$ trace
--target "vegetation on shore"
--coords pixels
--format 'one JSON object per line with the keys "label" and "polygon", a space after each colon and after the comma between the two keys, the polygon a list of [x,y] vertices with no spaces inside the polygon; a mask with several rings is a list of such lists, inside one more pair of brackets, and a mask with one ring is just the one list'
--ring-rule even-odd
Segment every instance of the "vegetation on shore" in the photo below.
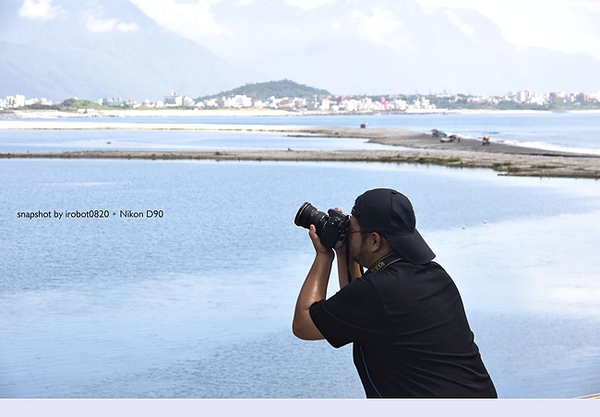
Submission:
{"label": "vegetation on shore", "polygon": [[479,168],[492,169],[501,175],[512,176],[600,179],[600,158],[570,156],[570,157],[534,155],[489,154],[484,157],[477,152],[466,152],[461,154],[420,151],[321,151],[317,152],[287,150],[289,151],[214,151],[210,152],[184,151],[81,151],[29,153],[0,153],[0,159],[22,158],[75,159],[133,159],[156,160],[215,160],[238,161],[280,161],[353,162],[398,163],[445,166],[451,168]]}
{"label": "vegetation on shore", "polygon": [[112,110],[113,108],[96,103],[85,99],[70,98],[65,100],[60,103],[50,105],[46,105],[38,103],[30,105],[23,107],[24,110],[54,110],[59,111],[72,112],[82,110]]}
{"label": "vegetation on shore", "polygon": [[315,96],[327,96],[332,94],[326,90],[315,88],[300,84],[285,78],[284,80],[247,84],[234,89],[203,97],[196,99],[198,101],[211,98],[222,97],[230,97],[238,95],[246,95],[246,96],[265,100],[271,97],[280,98],[311,98]]}

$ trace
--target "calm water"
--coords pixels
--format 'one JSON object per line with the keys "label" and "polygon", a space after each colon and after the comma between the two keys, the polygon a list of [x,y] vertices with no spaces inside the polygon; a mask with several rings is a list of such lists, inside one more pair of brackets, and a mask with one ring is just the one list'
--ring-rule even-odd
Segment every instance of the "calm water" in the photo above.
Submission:
{"label": "calm water", "polygon": [[226,132],[171,131],[167,134],[163,131],[118,130],[114,131],[98,130],[45,130],[41,131],[29,130],[0,130],[0,152],[6,153],[29,152],[56,152],[78,150],[166,150],[187,151],[236,150],[260,150],[264,149],[279,150],[328,150],[347,149],[352,150],[375,149],[397,149],[397,147],[370,143],[363,139],[337,138],[333,140],[314,137],[288,137],[278,133]]}
{"label": "calm water", "polygon": [[[356,196],[371,187],[394,187],[409,195],[415,206],[419,228],[460,288],[478,344],[501,397],[567,398],[600,392],[600,288],[597,246],[600,229],[600,187],[598,181],[506,178],[485,170],[466,170],[387,164],[61,160],[0,160],[0,266],[0,397],[171,398],[308,398],[364,397],[347,348],[335,350],[323,342],[303,342],[291,336],[290,325],[295,298],[314,255],[306,231],[293,225],[294,213],[305,200],[322,209],[339,205],[349,210]],[[54,213],[108,209],[109,219],[54,218]],[[119,217],[121,209],[147,214],[147,210],[162,210],[163,217]],[[18,219],[18,212],[50,212],[52,218]]]}
{"label": "calm water", "polygon": [[[394,127],[429,133],[434,128],[468,137],[477,138],[488,135],[495,141],[548,149],[557,149],[600,154],[600,112],[577,112],[561,113],[539,112],[490,112],[484,113],[448,114],[356,115],[291,116],[259,117],[167,117],[157,118],[129,117],[58,119],[44,121],[62,123],[72,121],[88,123],[108,122],[113,123],[157,123],[248,124],[357,127],[362,123],[368,123],[368,128]],[[366,144],[363,140],[349,139],[324,140],[316,138],[297,139],[275,134],[256,134],[240,132],[170,132],[166,137],[164,132],[100,131],[16,131],[0,130],[0,152],[55,151],[78,149],[169,149],[186,150],[247,149],[383,149],[382,145]]]}

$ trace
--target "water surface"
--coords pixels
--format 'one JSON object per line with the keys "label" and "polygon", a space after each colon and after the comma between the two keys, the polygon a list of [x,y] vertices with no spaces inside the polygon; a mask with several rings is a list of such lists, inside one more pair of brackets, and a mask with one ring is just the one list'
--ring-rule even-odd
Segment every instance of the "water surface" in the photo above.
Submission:
{"label": "water surface", "polygon": [[[333,349],[324,342],[303,342],[291,336],[290,325],[295,300],[314,253],[305,230],[293,225],[294,213],[306,200],[323,210],[337,205],[349,210],[356,196],[367,189],[381,186],[399,189],[410,197],[416,209],[418,227],[458,285],[485,362],[503,398],[554,398],[579,396],[600,391],[600,302],[597,276],[600,266],[595,250],[600,229],[600,188],[597,181],[499,177],[491,171],[390,164],[67,160],[14,160],[0,162],[0,263],[4,268],[0,286],[0,397],[23,398],[317,398],[364,397],[352,364],[350,348]],[[18,212],[83,212],[91,209],[108,210],[112,216],[104,219],[18,219]],[[164,217],[121,218],[120,211],[163,210]]]}

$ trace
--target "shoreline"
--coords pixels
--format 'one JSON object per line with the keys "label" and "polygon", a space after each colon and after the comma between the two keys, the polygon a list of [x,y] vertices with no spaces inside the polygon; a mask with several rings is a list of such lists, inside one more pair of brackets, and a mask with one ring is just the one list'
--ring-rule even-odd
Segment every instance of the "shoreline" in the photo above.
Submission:
{"label": "shoreline", "polygon": [[0,153],[0,159],[34,158],[93,159],[132,159],[167,160],[187,159],[206,160],[254,161],[316,161],[408,163],[436,165],[457,168],[479,168],[492,169],[501,175],[514,176],[577,178],[600,179],[600,155],[582,154],[530,148],[491,141],[490,145],[483,146],[480,140],[464,138],[459,142],[441,142],[432,135],[398,128],[360,128],[280,125],[234,125],[230,124],[154,123],[67,122],[51,121],[8,121],[0,119],[0,129],[9,130],[34,129],[38,130],[186,130],[209,131],[239,131],[281,133],[295,137],[355,138],[365,139],[369,142],[399,147],[397,149],[379,150],[302,151],[296,150],[216,151],[169,151],[103,150],[48,152]]}
{"label": "shoreline", "polygon": [[574,109],[561,111],[525,109],[520,110],[484,109],[415,109],[404,111],[377,112],[369,111],[345,112],[337,112],[318,110],[302,110],[294,111],[278,109],[243,108],[237,109],[183,109],[165,108],[161,109],[146,108],[142,109],[124,109],[106,110],[84,109],[77,111],[43,110],[31,110],[7,109],[0,112],[0,120],[59,119],[63,118],[70,119],[79,118],[83,119],[98,118],[113,118],[149,117],[153,118],[170,117],[181,117],[185,118],[200,117],[221,117],[225,118],[274,116],[279,117],[324,116],[338,115],[343,116],[363,116],[393,114],[405,114],[409,115],[420,114],[531,114],[558,113],[591,113],[600,114],[600,109]]}
{"label": "shoreline", "polygon": [[504,176],[587,179],[600,179],[600,159],[595,157],[534,155],[526,154],[511,154],[493,153],[481,155],[470,152],[433,152],[414,150],[386,151],[290,151],[266,150],[268,151],[208,151],[204,152],[190,151],[78,151],[38,153],[0,153],[0,159],[119,159],[160,160],[200,160],[233,161],[330,162],[407,163],[411,164],[444,166],[451,168],[473,168],[490,169]]}
{"label": "shoreline", "polygon": [[131,159],[154,160],[195,160],[242,161],[336,162],[408,163],[412,164],[445,166],[451,168],[475,168],[492,169],[501,175],[510,176],[558,178],[600,179],[600,161],[593,157],[593,166],[588,166],[591,159],[584,157],[575,157],[521,154],[488,154],[482,157],[470,152],[461,153],[449,152],[436,153],[416,150],[400,151],[212,151],[208,152],[182,151],[86,151],[23,153],[0,153],[0,159]]}

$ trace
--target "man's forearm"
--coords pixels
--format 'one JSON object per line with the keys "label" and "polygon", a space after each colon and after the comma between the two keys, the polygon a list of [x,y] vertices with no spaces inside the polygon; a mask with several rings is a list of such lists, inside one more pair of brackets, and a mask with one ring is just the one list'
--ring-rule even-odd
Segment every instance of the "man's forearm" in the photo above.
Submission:
{"label": "man's forearm", "polygon": [[333,253],[329,254],[317,254],[309,272],[300,291],[296,304],[293,322],[293,332],[298,338],[309,340],[316,340],[324,338],[310,317],[309,308],[314,303],[325,299],[333,260]]}

